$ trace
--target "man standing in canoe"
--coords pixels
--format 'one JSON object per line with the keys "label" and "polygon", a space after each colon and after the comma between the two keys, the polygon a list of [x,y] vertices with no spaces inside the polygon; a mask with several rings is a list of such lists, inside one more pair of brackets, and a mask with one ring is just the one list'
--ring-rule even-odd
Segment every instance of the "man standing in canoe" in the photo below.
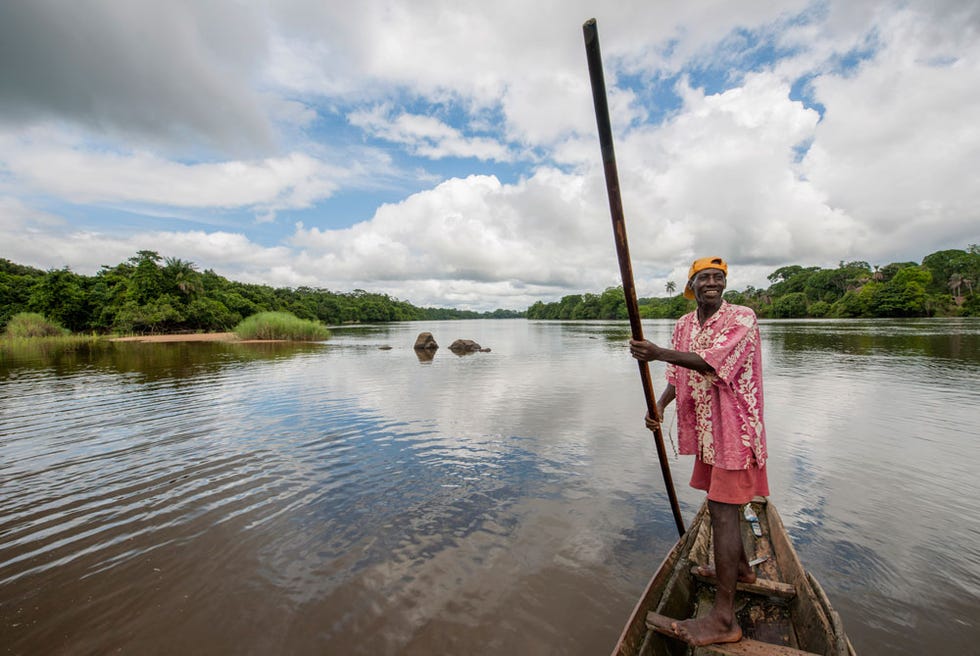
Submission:
{"label": "man standing in canoe", "polygon": [[[768,496],[766,439],[763,418],[763,399],[760,336],[755,313],[749,308],[731,304],[721,298],[727,283],[728,266],[721,257],[698,258],[691,266],[684,296],[697,301],[697,310],[679,318],[673,332],[671,349],[645,341],[629,340],[632,357],[644,361],[665,361],[667,386],[658,403],[660,414],[676,398],[679,453],[696,456],[690,486],[707,492],[713,535],[715,572],[704,566],[702,574],[715,575],[717,584],[714,606],[705,617],[672,623],[673,633],[690,644],[699,646],[721,642],[736,642],[743,637],[733,609],[736,581],[755,582],[756,576],[749,564],[742,543],[739,525],[740,507],[756,496]],[[647,417],[648,427],[655,428],[652,418]]]}

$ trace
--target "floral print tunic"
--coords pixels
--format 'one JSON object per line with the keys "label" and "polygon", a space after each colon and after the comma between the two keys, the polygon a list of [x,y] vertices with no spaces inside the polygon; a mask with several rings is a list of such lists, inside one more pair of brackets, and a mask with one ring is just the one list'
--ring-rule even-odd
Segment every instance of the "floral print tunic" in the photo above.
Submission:
{"label": "floral print tunic", "polygon": [[723,469],[736,470],[763,466],[768,458],[763,417],[763,394],[760,337],[756,315],[750,308],[723,302],[719,310],[702,325],[698,321],[696,311],[681,317],[675,326],[672,338],[673,349],[696,353],[715,369],[715,374],[703,374],[693,370],[668,364],[666,373],[667,381],[675,386],[676,394],[679,450],[681,454],[697,455],[703,462]]}

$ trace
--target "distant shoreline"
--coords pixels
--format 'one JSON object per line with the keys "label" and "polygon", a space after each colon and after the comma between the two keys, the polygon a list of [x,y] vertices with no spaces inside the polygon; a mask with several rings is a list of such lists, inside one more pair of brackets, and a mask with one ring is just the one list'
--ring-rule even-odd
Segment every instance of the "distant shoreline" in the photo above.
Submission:
{"label": "distant shoreline", "polygon": [[[110,341],[119,342],[140,342],[155,343],[178,342],[242,342],[235,333],[229,332],[223,332],[221,333],[198,333],[176,334],[149,335],[111,338]],[[267,341],[265,340],[254,340],[257,341]]]}

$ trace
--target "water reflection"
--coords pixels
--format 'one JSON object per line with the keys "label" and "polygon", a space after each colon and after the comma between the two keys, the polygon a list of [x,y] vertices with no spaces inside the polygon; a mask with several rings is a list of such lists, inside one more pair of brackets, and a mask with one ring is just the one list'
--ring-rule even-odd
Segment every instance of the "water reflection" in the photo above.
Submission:
{"label": "water reflection", "polygon": [[[128,344],[122,349],[0,365],[0,643],[16,653],[129,651],[235,653],[592,653],[608,651],[647,578],[676,536],[657,467],[625,322],[470,321],[339,328],[330,342],[318,345]],[[980,596],[980,520],[970,506],[980,493],[973,470],[980,454],[976,433],[980,322],[765,322],[763,328],[773,496],[805,562],[825,585],[860,653],[967,653],[980,637],[971,622]],[[493,350],[458,358],[445,348],[424,362],[412,347],[419,331],[431,330],[440,344],[470,338]],[[673,458],[678,497],[689,519],[702,496],[685,486],[691,462]],[[650,321],[643,326],[647,337],[666,344],[673,322]],[[653,366],[655,387],[662,389],[662,367]]]}
{"label": "water reflection", "polygon": [[189,378],[233,364],[261,360],[276,360],[304,353],[313,353],[324,348],[323,343],[267,342],[183,342],[152,344],[128,342],[104,342],[97,345],[86,345],[74,350],[49,352],[39,351],[13,352],[0,365],[0,382],[6,377],[20,375],[30,370],[51,372],[57,376],[72,376],[83,370],[93,370],[137,374],[144,380],[176,379]]}
{"label": "water reflection", "polygon": [[435,357],[436,353],[436,349],[414,349],[415,354],[420,364],[424,364],[431,363]]}
{"label": "water reflection", "polygon": [[937,329],[935,320],[913,320],[906,322],[859,321],[849,322],[823,320],[764,322],[767,334],[772,340],[774,346],[788,353],[799,352],[823,352],[837,356],[844,355],[915,356],[966,364],[976,363],[976,355],[980,350],[980,337],[974,319],[944,319],[941,331]]}

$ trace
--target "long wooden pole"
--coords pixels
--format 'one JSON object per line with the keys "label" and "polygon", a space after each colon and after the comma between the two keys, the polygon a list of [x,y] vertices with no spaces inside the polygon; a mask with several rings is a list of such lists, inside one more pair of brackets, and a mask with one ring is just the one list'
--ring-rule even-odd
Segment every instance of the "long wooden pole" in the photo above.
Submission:
{"label": "long wooden pole", "polygon": [[[643,340],[642,329],[630,258],[611,129],[596,21],[592,18],[583,24],[584,37],[609,202],[615,241],[632,335],[635,340]],[[649,415],[657,419],[657,426],[653,432],[664,481],[679,535],[683,535],[685,530],[672,479],[660,423],[662,419],[657,406],[648,363],[638,360],[640,375]]]}

